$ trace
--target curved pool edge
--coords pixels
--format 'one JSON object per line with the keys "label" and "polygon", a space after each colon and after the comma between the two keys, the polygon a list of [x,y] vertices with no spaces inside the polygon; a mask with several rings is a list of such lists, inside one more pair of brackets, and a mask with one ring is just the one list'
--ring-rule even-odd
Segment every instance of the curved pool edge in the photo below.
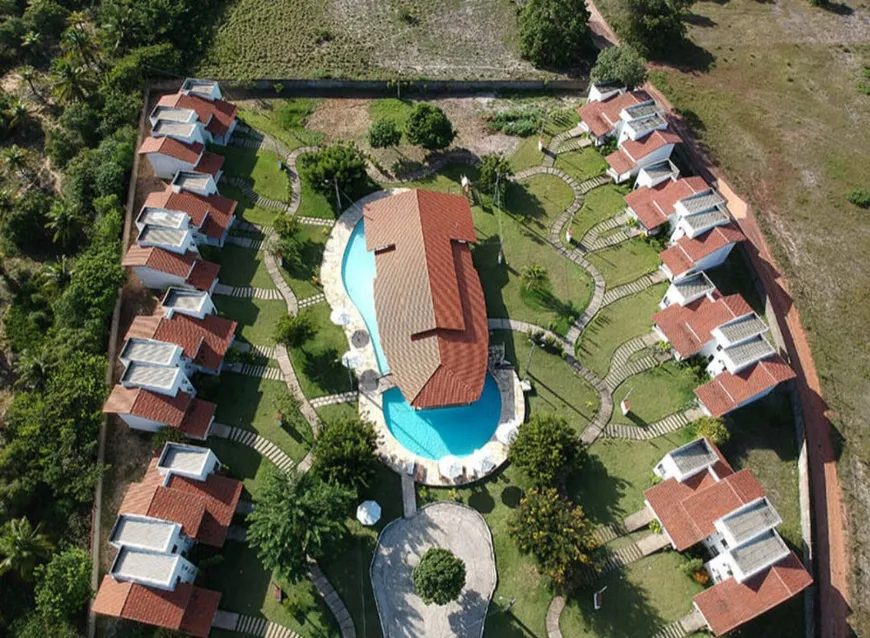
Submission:
{"label": "curved pool edge", "polygon": [[[358,408],[360,418],[373,423],[377,435],[378,455],[387,466],[400,475],[406,473],[406,469],[412,460],[417,467],[425,468],[425,480],[415,482],[432,486],[458,486],[470,484],[483,479],[500,469],[507,459],[507,447],[497,440],[494,435],[482,448],[491,453],[497,464],[493,470],[486,475],[474,477],[463,476],[453,481],[442,478],[439,473],[437,461],[415,455],[401,444],[390,431],[385,421],[381,393],[393,386],[382,382],[375,391],[359,393]],[[365,321],[345,289],[342,276],[344,254],[353,231],[362,218],[363,206],[382,198],[409,190],[404,188],[377,191],[356,201],[341,214],[332,229],[325,245],[321,267],[321,281],[326,299],[331,308],[344,307],[352,319],[343,329],[350,349],[352,334],[358,330],[368,331]],[[512,370],[488,370],[498,385],[501,401],[500,424],[510,421],[522,422],[525,417],[525,401],[518,375]],[[369,343],[358,349],[363,355],[364,364],[356,373],[368,370],[379,370],[373,346]]]}

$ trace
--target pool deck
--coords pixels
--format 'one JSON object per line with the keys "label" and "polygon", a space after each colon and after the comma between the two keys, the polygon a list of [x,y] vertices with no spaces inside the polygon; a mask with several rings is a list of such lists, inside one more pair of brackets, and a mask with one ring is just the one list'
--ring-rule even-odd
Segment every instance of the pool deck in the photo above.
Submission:
{"label": "pool deck", "polygon": [[[356,348],[363,356],[363,364],[355,373],[359,376],[367,371],[374,371],[380,378],[377,388],[360,388],[359,417],[374,424],[378,437],[378,453],[382,460],[398,474],[406,473],[411,464],[420,484],[436,486],[452,486],[469,484],[481,479],[486,475],[470,476],[466,473],[454,480],[445,479],[439,474],[437,461],[414,455],[397,441],[386,425],[382,404],[382,393],[394,386],[390,375],[381,378],[373,346],[370,340],[364,347]],[[403,192],[408,189],[390,189],[373,193],[357,201],[343,212],[334,226],[325,246],[321,270],[321,279],[326,299],[332,309],[340,307],[348,311],[351,321],[343,328],[350,348],[352,334],[360,330],[368,332],[364,319],[346,292],[342,277],[343,257],[353,231],[362,218],[363,208],[366,204],[391,195]],[[525,417],[525,401],[518,376],[513,370],[489,369],[501,392],[501,409],[499,424],[512,421],[521,423]],[[507,459],[508,448],[496,439],[494,435],[484,447],[496,462],[495,472]]]}

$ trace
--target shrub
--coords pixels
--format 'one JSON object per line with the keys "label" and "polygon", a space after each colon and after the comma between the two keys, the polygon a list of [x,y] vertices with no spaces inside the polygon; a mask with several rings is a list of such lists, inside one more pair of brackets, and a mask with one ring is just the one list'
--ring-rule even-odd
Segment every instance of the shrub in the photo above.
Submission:
{"label": "shrub", "polygon": [[358,491],[371,485],[377,472],[380,462],[376,454],[377,444],[377,436],[372,424],[358,419],[344,419],[325,424],[315,442],[313,452],[315,460],[313,469],[322,479],[351,487]]}
{"label": "shrub", "polygon": [[513,135],[521,137],[527,137],[538,134],[543,124],[544,118],[544,114],[539,110],[504,111],[487,117],[486,120],[489,128],[509,135]]}
{"label": "shrub", "polygon": [[599,53],[596,63],[590,74],[590,79],[595,82],[600,81],[617,81],[628,89],[632,89],[642,84],[646,79],[646,61],[632,45],[622,45],[604,49]]}
{"label": "shrub", "polygon": [[54,554],[48,564],[37,567],[36,572],[37,583],[36,592],[36,608],[44,617],[56,622],[60,622],[73,619],[83,611],[92,593],[90,583],[91,560],[87,552],[75,546]]}
{"label": "shrub", "polygon": [[302,155],[299,161],[299,166],[302,177],[308,181],[314,190],[332,199],[335,195],[335,183],[343,195],[355,201],[364,191],[367,181],[365,157],[353,143],[347,144],[333,144],[313,153]]}
{"label": "shrub", "polygon": [[561,67],[578,66],[594,49],[588,24],[590,14],[583,0],[529,0],[519,12],[520,43],[520,53],[524,58],[541,67]]}
{"label": "shrub", "polygon": [[411,574],[417,592],[421,597],[426,605],[444,605],[458,598],[466,582],[466,568],[464,562],[447,549],[439,548],[429,548]]}
{"label": "shrub", "polygon": [[454,139],[456,134],[450,121],[439,107],[428,103],[417,103],[410,113],[407,124],[407,137],[411,143],[429,150],[439,150],[448,147]]}
{"label": "shrub", "polygon": [[863,208],[870,208],[870,190],[864,189],[854,189],[848,193],[847,200],[854,205]]}
{"label": "shrub", "polygon": [[661,523],[658,520],[654,519],[649,523],[649,529],[652,533],[657,534],[661,534],[663,530]]}
{"label": "shrub", "polygon": [[564,479],[571,470],[577,468],[585,457],[585,452],[580,446],[573,430],[564,418],[549,414],[533,415],[528,422],[521,425],[516,438],[509,448],[509,460],[526,474],[534,486],[553,486]]}
{"label": "shrub", "polygon": [[684,562],[681,568],[684,574],[691,577],[697,572],[703,569],[704,561],[700,558],[693,558]]}
{"label": "shrub", "polygon": [[385,148],[398,145],[401,140],[401,132],[394,121],[389,119],[382,119],[374,122],[368,130],[368,138],[370,145],[374,148]]}
{"label": "shrub", "polygon": [[707,437],[716,445],[724,445],[730,438],[730,433],[724,421],[720,418],[704,416],[693,422],[691,427],[695,437]]}
{"label": "shrub", "polygon": [[162,428],[153,434],[151,441],[152,450],[157,451],[162,449],[168,442],[181,443],[185,441],[185,436],[179,429],[167,426],[167,427]]}
{"label": "shrub", "polygon": [[482,191],[488,194],[494,194],[498,185],[498,194],[503,197],[510,179],[514,174],[509,162],[502,153],[490,153],[482,156],[481,159],[478,186]]}
{"label": "shrub", "polygon": [[315,335],[316,330],[311,315],[308,311],[304,310],[295,315],[285,314],[279,320],[276,326],[274,336],[276,342],[283,344],[289,347],[299,347]]}
{"label": "shrub", "polygon": [[273,224],[273,228],[280,238],[285,239],[292,239],[298,234],[301,229],[301,224],[297,217],[289,215],[278,215]]}

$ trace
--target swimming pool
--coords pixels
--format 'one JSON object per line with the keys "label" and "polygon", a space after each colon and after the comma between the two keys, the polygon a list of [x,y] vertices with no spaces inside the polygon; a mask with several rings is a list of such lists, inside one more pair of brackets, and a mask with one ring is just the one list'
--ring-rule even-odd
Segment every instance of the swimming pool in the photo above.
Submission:
{"label": "swimming pool", "polygon": [[[501,395],[495,380],[488,373],[481,396],[476,402],[465,406],[420,410],[413,409],[397,387],[382,393],[383,411],[387,427],[400,444],[417,456],[435,460],[447,455],[466,456],[485,445],[491,438],[497,428],[501,411]],[[369,332],[380,371],[383,375],[389,372],[388,364],[381,346],[376,316],[373,287],[376,271],[374,254],[367,251],[365,246],[364,223],[360,221],[351,234],[342,262],[342,280],[349,297],[363,317]]]}

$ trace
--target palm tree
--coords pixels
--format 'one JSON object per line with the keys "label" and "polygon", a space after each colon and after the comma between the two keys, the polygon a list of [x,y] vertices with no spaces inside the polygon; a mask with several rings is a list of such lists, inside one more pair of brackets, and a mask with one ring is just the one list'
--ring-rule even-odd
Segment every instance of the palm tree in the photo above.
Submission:
{"label": "palm tree", "polygon": [[39,54],[38,50],[42,42],[42,38],[41,34],[35,31],[28,31],[21,39],[21,43],[22,47],[29,52],[32,58],[36,58]]}
{"label": "palm tree", "polygon": [[16,99],[7,106],[3,113],[7,122],[7,131],[13,130],[21,124],[29,115],[29,111],[26,105],[20,99]]}
{"label": "palm tree", "polygon": [[0,563],[0,575],[10,571],[15,571],[25,580],[31,577],[36,566],[47,558],[54,546],[42,531],[43,526],[41,522],[34,528],[26,517],[22,517],[8,522],[4,527],[0,536],[0,554],[4,557]]}
{"label": "palm tree", "polygon": [[25,349],[14,365],[18,378],[15,384],[16,387],[29,390],[37,390],[43,388],[47,377],[49,365],[44,357],[42,352],[35,352]]}
{"label": "palm tree", "polygon": [[521,281],[524,288],[530,292],[538,291],[544,288],[548,281],[548,274],[546,269],[538,264],[534,264],[523,267],[521,271]]}
{"label": "palm tree", "polygon": [[92,66],[95,60],[97,49],[91,34],[82,29],[71,27],[63,32],[61,39],[64,49],[69,56],[73,51],[78,55],[80,64],[87,66]]}
{"label": "palm tree", "polygon": [[31,91],[37,98],[40,102],[44,102],[44,97],[36,87],[34,80],[37,76],[36,69],[29,65],[21,67],[20,72],[21,76],[27,83]]}
{"label": "palm tree", "polygon": [[4,169],[8,172],[17,172],[23,181],[27,181],[32,172],[29,167],[30,159],[30,153],[25,149],[14,144],[11,146],[3,149],[0,155]]}
{"label": "palm tree", "polygon": [[67,58],[55,58],[52,67],[51,75],[54,91],[58,99],[64,103],[83,101],[89,96],[96,85],[96,81],[91,70]]}
{"label": "palm tree", "polygon": [[67,286],[70,281],[74,271],[73,260],[63,255],[59,261],[46,265],[43,269],[40,275],[45,291],[52,295],[59,293]]}
{"label": "palm tree", "polygon": [[47,229],[53,231],[52,242],[65,246],[76,236],[80,229],[81,224],[77,211],[71,206],[59,198],[53,204],[48,214],[49,221],[44,225]]}

